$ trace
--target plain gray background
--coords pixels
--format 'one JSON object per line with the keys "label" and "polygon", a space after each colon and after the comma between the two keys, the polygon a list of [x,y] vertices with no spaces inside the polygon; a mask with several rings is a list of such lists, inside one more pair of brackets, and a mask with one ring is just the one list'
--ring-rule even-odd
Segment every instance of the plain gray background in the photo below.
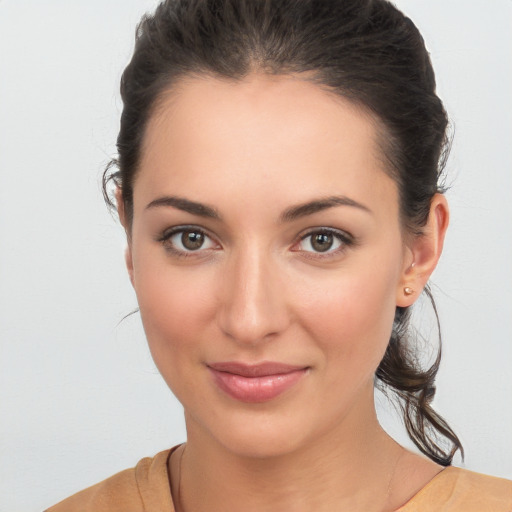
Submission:
{"label": "plain gray background", "polygon": [[[141,15],[157,3],[152,0],[0,0],[0,512],[40,510],[79,490],[185,439],[181,409],[153,367],[137,314],[118,324],[137,304],[124,269],[122,228],[108,214],[102,202],[99,184],[102,169],[114,153],[121,103],[117,92],[120,74],[131,53],[135,25]],[[432,280],[442,322],[445,348],[435,404],[460,436],[466,448],[466,468],[512,479],[512,95],[512,2],[508,0],[400,0],[397,4],[416,22],[425,37],[438,76],[439,92],[455,125],[455,142],[448,166],[452,220],[442,261]],[[386,402],[379,397],[379,409],[383,424],[403,442],[404,434]]]}

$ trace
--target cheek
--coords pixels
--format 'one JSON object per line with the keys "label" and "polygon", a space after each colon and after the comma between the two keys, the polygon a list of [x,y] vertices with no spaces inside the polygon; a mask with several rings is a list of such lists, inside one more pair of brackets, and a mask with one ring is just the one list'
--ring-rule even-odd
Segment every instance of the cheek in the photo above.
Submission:
{"label": "cheek", "polygon": [[167,331],[170,335],[168,342],[176,342],[188,332],[197,331],[208,302],[208,296],[205,289],[200,290],[194,289],[193,284],[189,281],[177,278],[172,278],[161,274],[157,276],[147,276],[140,280],[136,290],[142,316],[148,329],[159,331]]}
{"label": "cheek", "polygon": [[201,271],[182,268],[174,268],[164,262],[160,265],[153,259],[141,257],[135,264],[134,284],[146,336],[155,363],[170,386],[185,367],[184,363],[189,359],[196,359],[199,348],[198,340],[203,339],[214,312],[211,286],[208,285],[209,280],[207,275],[201,277]]}
{"label": "cheek", "polygon": [[303,326],[316,341],[326,355],[326,361],[346,365],[352,364],[352,368],[367,369],[369,375],[373,373],[382,358],[389,341],[395,313],[395,293],[396,279],[392,270],[388,273],[379,272],[375,264],[364,271],[343,271],[338,275],[325,280],[309,283],[308,292],[302,294],[302,300],[298,301],[301,310],[297,317],[302,318]]}

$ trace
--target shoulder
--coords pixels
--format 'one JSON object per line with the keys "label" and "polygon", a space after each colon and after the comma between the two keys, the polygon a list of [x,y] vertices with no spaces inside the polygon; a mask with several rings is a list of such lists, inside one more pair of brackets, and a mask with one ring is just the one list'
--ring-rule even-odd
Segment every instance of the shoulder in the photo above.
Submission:
{"label": "shoulder", "polygon": [[166,450],[151,458],[147,457],[139,461],[135,467],[121,472],[68,498],[47,510],[46,512],[143,512],[153,510],[173,510],[167,468],[167,461],[172,450]]}
{"label": "shoulder", "polygon": [[433,510],[447,512],[512,512],[512,481],[505,479],[486,475],[455,467],[448,467],[435,477],[406,504],[396,512],[412,512],[428,510]]}

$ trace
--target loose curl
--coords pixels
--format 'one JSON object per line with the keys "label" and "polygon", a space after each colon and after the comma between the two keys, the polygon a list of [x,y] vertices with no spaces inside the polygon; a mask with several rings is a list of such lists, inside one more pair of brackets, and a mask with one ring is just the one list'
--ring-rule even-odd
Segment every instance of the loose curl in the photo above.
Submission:
{"label": "loose curl", "polygon": [[[166,0],[159,5],[153,14],[144,16],[137,29],[134,53],[121,78],[121,94],[124,105],[117,143],[118,157],[109,164],[103,178],[104,197],[110,206],[115,206],[107,190],[111,181],[121,190],[128,232],[133,218],[133,188],[140,160],[146,126],[162,95],[187,76],[205,75],[238,81],[255,71],[273,75],[292,74],[300,75],[364,108],[373,116],[379,131],[379,143],[387,171],[397,184],[399,193],[401,222],[407,232],[419,237],[428,219],[432,197],[443,189],[440,182],[449,147],[447,115],[436,93],[435,75],[423,40],[414,23],[386,0]],[[384,356],[375,374],[376,384],[392,389],[398,396],[408,434],[419,449],[434,461],[445,466],[450,465],[456,451],[464,449],[455,433],[430,405],[435,393],[434,381],[441,360],[441,344],[434,362],[428,369],[422,369],[410,341],[409,326],[410,309],[397,307],[392,335]],[[428,288],[424,291],[432,301],[437,318],[434,302]],[[446,441],[450,448],[442,448]]]}

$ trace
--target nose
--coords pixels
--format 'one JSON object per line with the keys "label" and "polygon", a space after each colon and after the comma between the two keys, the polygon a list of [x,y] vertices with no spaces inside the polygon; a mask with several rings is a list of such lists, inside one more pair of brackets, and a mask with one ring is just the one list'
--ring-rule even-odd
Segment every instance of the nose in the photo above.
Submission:
{"label": "nose", "polygon": [[219,327],[223,332],[238,343],[246,345],[258,345],[262,342],[274,338],[285,330],[289,323],[289,315],[287,305],[285,287],[277,265],[263,251],[251,250],[246,250],[239,254],[233,254],[226,266],[222,287],[220,300],[221,304],[217,311]]}

